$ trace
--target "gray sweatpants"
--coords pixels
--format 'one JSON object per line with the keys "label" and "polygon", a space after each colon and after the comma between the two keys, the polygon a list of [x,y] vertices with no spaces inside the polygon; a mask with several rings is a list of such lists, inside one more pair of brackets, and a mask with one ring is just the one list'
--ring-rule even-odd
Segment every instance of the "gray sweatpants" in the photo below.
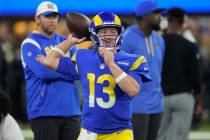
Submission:
{"label": "gray sweatpants", "polygon": [[164,112],[161,121],[161,125],[159,130],[158,139],[159,140],[187,140],[189,132],[191,127],[191,123],[193,114],[194,105],[195,101],[193,95],[189,93],[178,93],[178,94],[167,96],[165,96],[164,101]]}

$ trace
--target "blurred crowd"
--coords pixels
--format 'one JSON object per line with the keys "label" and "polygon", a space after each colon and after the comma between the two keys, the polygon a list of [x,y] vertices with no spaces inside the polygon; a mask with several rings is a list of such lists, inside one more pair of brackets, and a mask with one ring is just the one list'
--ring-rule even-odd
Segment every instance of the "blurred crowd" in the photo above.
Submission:
{"label": "blurred crowd", "polygon": [[[24,80],[24,76],[21,64],[20,55],[20,49],[21,43],[28,33],[29,33],[36,29],[36,24],[32,18],[25,18],[28,20],[19,20],[16,16],[11,18],[4,18],[0,20],[0,50],[2,62],[0,67],[1,78],[0,76],[2,90],[5,90],[9,95],[12,101],[12,106],[11,115],[16,119],[25,122],[27,121],[26,112],[25,101]],[[210,20],[204,15],[191,15],[186,19],[183,30],[185,30],[185,35],[192,41],[197,43],[199,47],[200,55],[202,59],[201,67],[203,74],[202,88],[203,108],[203,119],[208,119],[210,122],[210,60]],[[68,32],[64,17],[63,16],[60,20],[57,32],[63,35],[68,35]],[[123,17],[123,20],[128,24],[130,24],[129,20],[132,21],[132,17]],[[163,21],[162,25],[163,29],[168,24]]]}

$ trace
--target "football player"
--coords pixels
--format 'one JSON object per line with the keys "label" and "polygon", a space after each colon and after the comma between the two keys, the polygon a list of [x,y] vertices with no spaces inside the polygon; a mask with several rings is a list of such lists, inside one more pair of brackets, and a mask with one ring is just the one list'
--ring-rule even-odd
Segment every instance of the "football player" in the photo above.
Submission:
{"label": "football player", "polygon": [[[131,121],[131,105],[132,97],[136,95],[139,92],[142,82],[150,80],[147,61],[144,56],[131,55],[119,50],[118,46],[121,42],[121,36],[123,29],[120,18],[116,14],[102,12],[95,16],[92,21],[90,27],[90,31],[93,44],[93,49],[88,50],[86,49],[78,49],[72,46],[85,40],[85,38],[79,39],[70,35],[69,35],[68,39],[53,49],[47,57],[41,56],[37,57],[37,60],[41,62],[50,68],[55,70],[58,72],[68,74],[74,74],[76,69],[82,83],[84,91],[84,101],[82,117],[82,129],[77,140],[133,140],[133,135]],[[70,48],[71,60],[66,57],[62,57]]]}

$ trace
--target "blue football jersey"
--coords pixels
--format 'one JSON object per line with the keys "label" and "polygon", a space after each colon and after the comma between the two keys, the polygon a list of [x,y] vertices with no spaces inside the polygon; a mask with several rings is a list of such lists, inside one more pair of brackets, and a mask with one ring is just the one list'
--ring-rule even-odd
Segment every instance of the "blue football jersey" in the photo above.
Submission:
{"label": "blue football jersey", "polygon": [[[61,58],[57,70],[58,72],[67,73],[74,67],[72,62],[75,62],[75,66],[78,73],[83,86],[84,100],[83,110],[82,117],[82,128],[95,133],[100,134],[107,134],[126,129],[130,129],[132,128],[130,120],[131,118],[131,102],[132,98],[122,91],[118,85],[116,84],[115,79],[112,75],[110,70],[105,64],[103,58],[99,56],[98,52],[94,50],[80,49],[79,50],[72,48],[70,52],[73,55],[71,60],[67,58]],[[145,57],[141,56],[134,55],[128,54],[122,51],[115,54],[115,63],[125,72],[129,75],[136,79],[141,86],[141,81],[145,81],[150,79],[148,64],[147,63]]]}

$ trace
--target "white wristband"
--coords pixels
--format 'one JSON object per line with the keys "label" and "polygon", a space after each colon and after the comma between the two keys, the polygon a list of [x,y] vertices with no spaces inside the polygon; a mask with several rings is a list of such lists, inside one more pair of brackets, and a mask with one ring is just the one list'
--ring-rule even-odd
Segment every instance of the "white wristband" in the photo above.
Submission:
{"label": "white wristband", "polygon": [[64,57],[65,56],[64,52],[60,49],[56,47],[55,47],[50,50],[55,51],[59,53]]}
{"label": "white wristband", "polygon": [[117,84],[121,82],[123,79],[127,77],[127,73],[123,72],[120,76],[118,76],[115,80]]}

